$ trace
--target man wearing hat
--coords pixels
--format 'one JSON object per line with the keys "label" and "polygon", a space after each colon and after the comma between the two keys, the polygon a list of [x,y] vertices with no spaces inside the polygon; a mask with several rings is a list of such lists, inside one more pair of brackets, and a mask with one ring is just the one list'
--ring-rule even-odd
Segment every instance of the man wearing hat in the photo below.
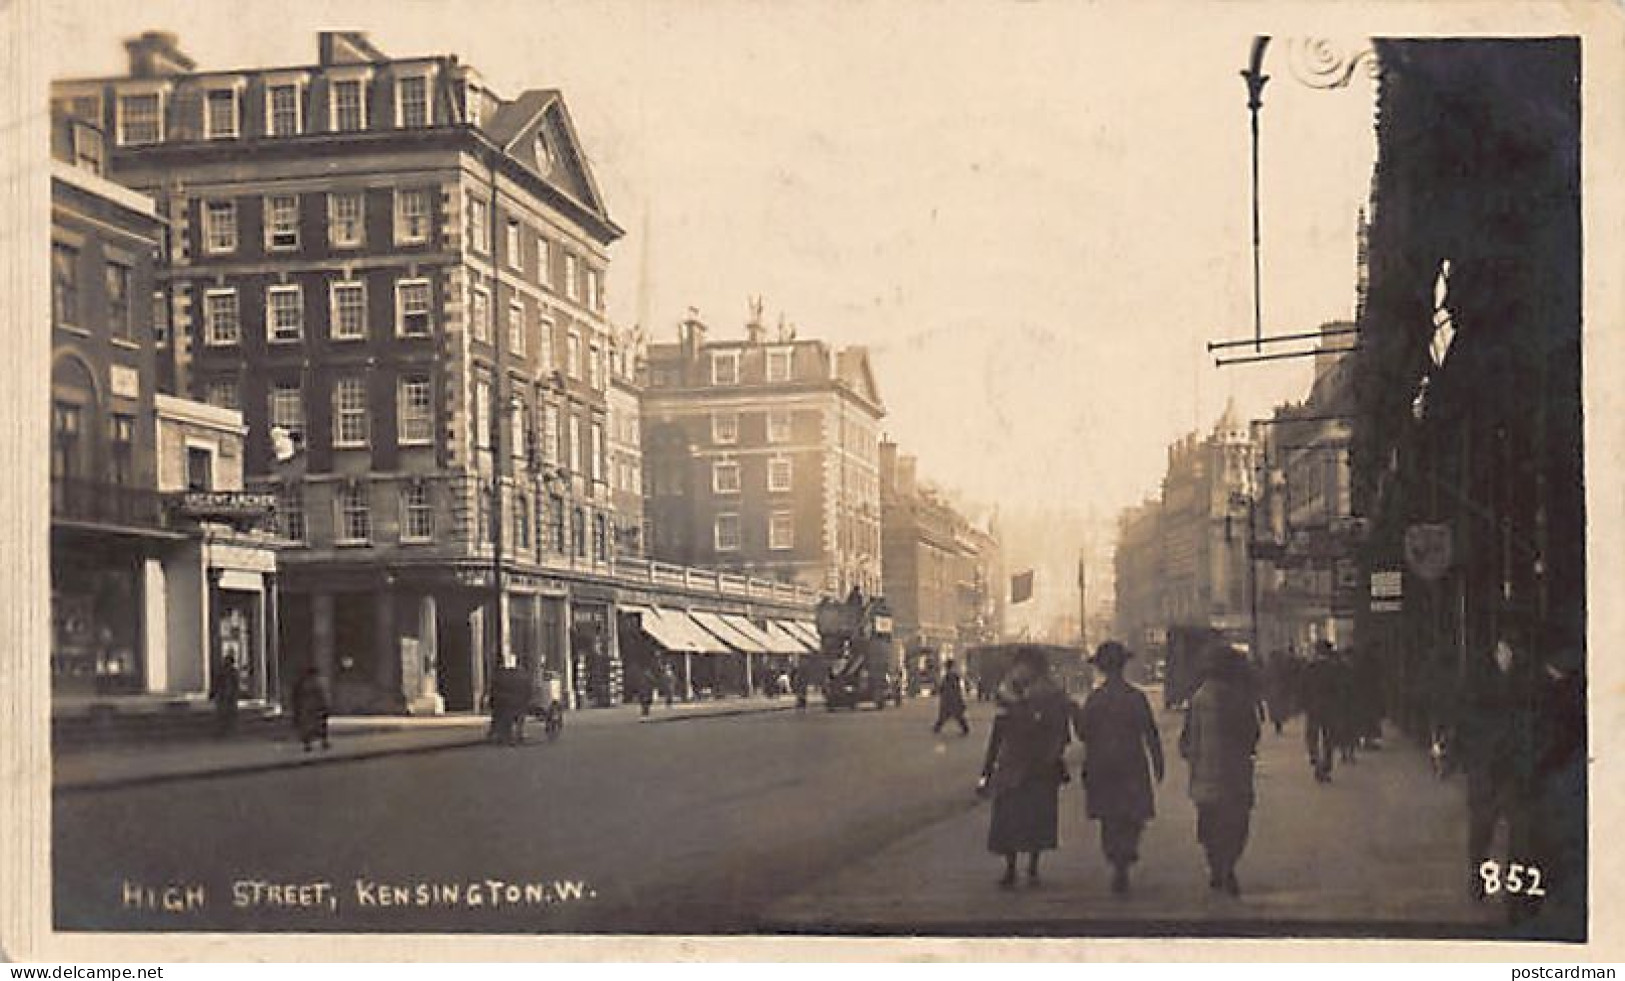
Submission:
{"label": "man wearing hat", "polygon": [[1138,847],[1144,825],[1154,814],[1151,774],[1160,783],[1165,772],[1161,740],[1149,702],[1143,693],[1124,678],[1124,667],[1133,654],[1116,640],[1101,644],[1090,661],[1105,677],[1104,683],[1090,693],[1075,720],[1076,731],[1086,750],[1082,774],[1088,817],[1100,822],[1101,848],[1114,870],[1112,890],[1120,896],[1129,890],[1129,867],[1138,859]]}
{"label": "man wearing hat", "polygon": [[945,661],[944,671],[939,688],[939,712],[933,728],[933,733],[940,733],[944,724],[950,721],[957,722],[962,735],[968,735],[970,728],[966,719],[966,705],[964,681],[952,658]]}

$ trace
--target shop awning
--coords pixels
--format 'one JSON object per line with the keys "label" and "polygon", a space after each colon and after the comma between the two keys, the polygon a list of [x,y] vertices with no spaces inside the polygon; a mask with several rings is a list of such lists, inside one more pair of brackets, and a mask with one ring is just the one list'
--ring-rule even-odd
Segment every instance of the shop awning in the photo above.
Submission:
{"label": "shop awning", "polygon": [[741,634],[755,642],[761,649],[761,653],[774,654],[782,654],[799,653],[799,651],[785,649],[785,645],[776,641],[746,616],[735,614],[720,614],[722,619]]}
{"label": "shop awning", "polygon": [[779,621],[767,620],[764,631],[776,644],[776,653],[795,654],[816,653],[816,647],[810,644],[791,628]]}
{"label": "shop awning", "polygon": [[728,646],[731,650],[743,653],[768,653],[762,644],[723,619],[719,614],[705,611],[691,611],[690,616],[708,631]]}
{"label": "shop awning", "polygon": [[639,608],[641,627],[653,640],[668,652],[682,654],[703,654],[716,653],[725,650],[722,645],[703,631],[682,611],[664,610],[657,608]]}
{"label": "shop awning", "polygon": [[818,651],[822,645],[818,634],[813,624],[803,621],[788,620],[779,622],[796,637],[811,646],[814,651]]}

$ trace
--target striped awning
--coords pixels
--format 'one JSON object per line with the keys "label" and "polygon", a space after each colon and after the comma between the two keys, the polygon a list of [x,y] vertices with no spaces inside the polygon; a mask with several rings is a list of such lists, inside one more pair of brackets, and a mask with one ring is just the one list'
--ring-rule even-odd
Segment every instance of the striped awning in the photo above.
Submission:
{"label": "striped awning", "polygon": [[793,629],[782,621],[768,620],[765,624],[764,631],[773,641],[776,646],[776,653],[793,654],[816,653],[816,645],[810,644]]}
{"label": "striped awning", "polygon": [[783,645],[778,643],[763,630],[748,618],[742,615],[734,614],[721,614],[722,619],[741,634],[753,641],[760,647],[762,653],[774,654],[793,653],[782,649]]}
{"label": "striped awning", "polygon": [[742,632],[718,614],[706,611],[691,611],[692,618],[727,646],[730,650],[742,653],[767,653],[765,647],[758,641],[749,635]]}
{"label": "striped awning", "polygon": [[810,622],[794,620],[778,621],[796,637],[809,645],[815,652],[821,648],[821,641],[815,627]]}
{"label": "striped awning", "polygon": [[656,608],[639,608],[641,628],[667,652],[685,654],[710,654],[727,652],[727,648],[698,625],[684,611]]}

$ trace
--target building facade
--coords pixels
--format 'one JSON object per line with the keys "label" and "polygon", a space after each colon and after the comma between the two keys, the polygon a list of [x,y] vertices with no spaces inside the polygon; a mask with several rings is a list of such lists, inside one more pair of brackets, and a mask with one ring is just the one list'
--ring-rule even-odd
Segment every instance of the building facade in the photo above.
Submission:
{"label": "building facade", "polygon": [[1114,578],[1114,629],[1116,638],[1133,648],[1154,656],[1161,651],[1167,626],[1161,607],[1163,547],[1161,525],[1161,500],[1152,497],[1136,507],[1125,510],[1119,518],[1117,543],[1113,558]]}
{"label": "building facade", "polygon": [[164,238],[163,221],[151,199],[107,180],[104,135],[94,122],[52,113],[52,392],[52,713],[64,721],[80,715],[168,713],[175,707],[206,706],[206,695],[223,670],[234,670],[247,705],[271,707],[280,701],[275,623],[277,589],[275,539],[263,525],[271,512],[261,497],[243,494],[243,422],[239,413],[161,394],[153,313],[160,293],[156,262]]}
{"label": "building facade", "polygon": [[799,340],[786,332],[769,341],[757,311],[743,340],[709,340],[706,326],[692,315],[680,325],[678,343],[651,344],[648,349],[648,385],[643,399],[644,451],[649,493],[645,503],[652,526],[651,553],[662,560],[768,578],[842,596],[854,585],[872,596],[882,589],[879,423],[885,412],[865,348],[835,349],[820,340]]}
{"label": "building facade", "polygon": [[1170,447],[1160,497],[1122,514],[1114,566],[1117,628],[1127,643],[1159,648],[1172,628],[1199,628],[1217,631],[1244,648],[1251,646],[1256,583],[1249,565],[1249,522],[1256,518],[1256,448],[1251,426],[1241,420],[1232,401],[1207,436],[1191,433]]}
{"label": "building facade", "polygon": [[64,112],[108,127],[107,175],[154,198],[170,223],[157,346],[161,375],[176,393],[241,411],[247,424],[246,467],[252,485],[276,493],[282,533],[300,546],[285,554],[281,629],[289,677],[310,663],[331,678],[339,711],[479,710],[496,667],[523,666],[561,686],[572,704],[612,704],[628,695],[620,645],[623,602],[807,607],[811,599],[790,589],[703,586],[685,573],[655,570],[618,548],[625,487],[617,497],[611,455],[612,334],[604,311],[610,246],[622,233],[609,217],[560,92],[536,88],[504,100],[453,55],[392,58],[356,32],[322,32],[313,64],[201,72],[169,34],[151,32],[131,41],[126,76],[55,82],[52,102]]}
{"label": "building facade", "polygon": [[155,285],[154,256],[162,236],[162,222],[151,200],[102,178],[105,165],[100,127],[53,116],[51,265],[52,289],[51,460],[52,678],[53,710],[59,712],[111,698],[168,691],[161,637],[148,628],[165,620],[163,591],[148,586],[159,577],[164,555],[184,538],[168,528],[157,485],[156,370],[151,315]]}
{"label": "building facade", "polygon": [[[1259,572],[1260,641],[1265,650],[1306,651],[1322,641],[1345,647],[1355,643],[1354,618],[1360,592],[1357,551],[1364,524],[1354,517],[1348,452],[1351,430],[1351,364],[1346,353],[1330,353],[1345,345],[1329,337],[1316,357],[1314,381],[1304,402],[1278,407],[1265,430],[1261,459],[1260,516],[1254,539],[1261,542]],[[1332,322],[1321,330],[1342,331],[1351,325]]]}
{"label": "building facade", "polygon": [[642,382],[638,379],[645,354],[640,332],[629,330],[617,330],[610,346],[610,385],[607,395],[608,447],[611,494],[615,523],[614,535],[617,554],[637,558],[646,555],[648,534],[644,505],[645,481],[642,453]]}
{"label": "building facade", "polygon": [[933,664],[970,646],[995,641],[1003,632],[994,598],[1002,591],[1003,575],[997,539],[974,525],[934,490],[919,483],[916,458],[899,452],[897,445],[888,441],[880,446],[882,523],[883,590],[894,620],[893,634],[909,663],[917,672],[925,660]]}

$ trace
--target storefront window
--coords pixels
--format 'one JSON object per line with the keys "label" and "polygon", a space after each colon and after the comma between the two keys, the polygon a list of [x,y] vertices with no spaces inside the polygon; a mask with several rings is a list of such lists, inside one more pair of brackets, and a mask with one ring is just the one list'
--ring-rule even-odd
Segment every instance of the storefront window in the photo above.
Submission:
{"label": "storefront window", "polygon": [[137,565],[133,559],[99,555],[94,565],[78,565],[59,555],[53,562],[51,675],[53,693],[101,696],[140,692],[144,686],[144,669],[139,638],[141,599]]}

